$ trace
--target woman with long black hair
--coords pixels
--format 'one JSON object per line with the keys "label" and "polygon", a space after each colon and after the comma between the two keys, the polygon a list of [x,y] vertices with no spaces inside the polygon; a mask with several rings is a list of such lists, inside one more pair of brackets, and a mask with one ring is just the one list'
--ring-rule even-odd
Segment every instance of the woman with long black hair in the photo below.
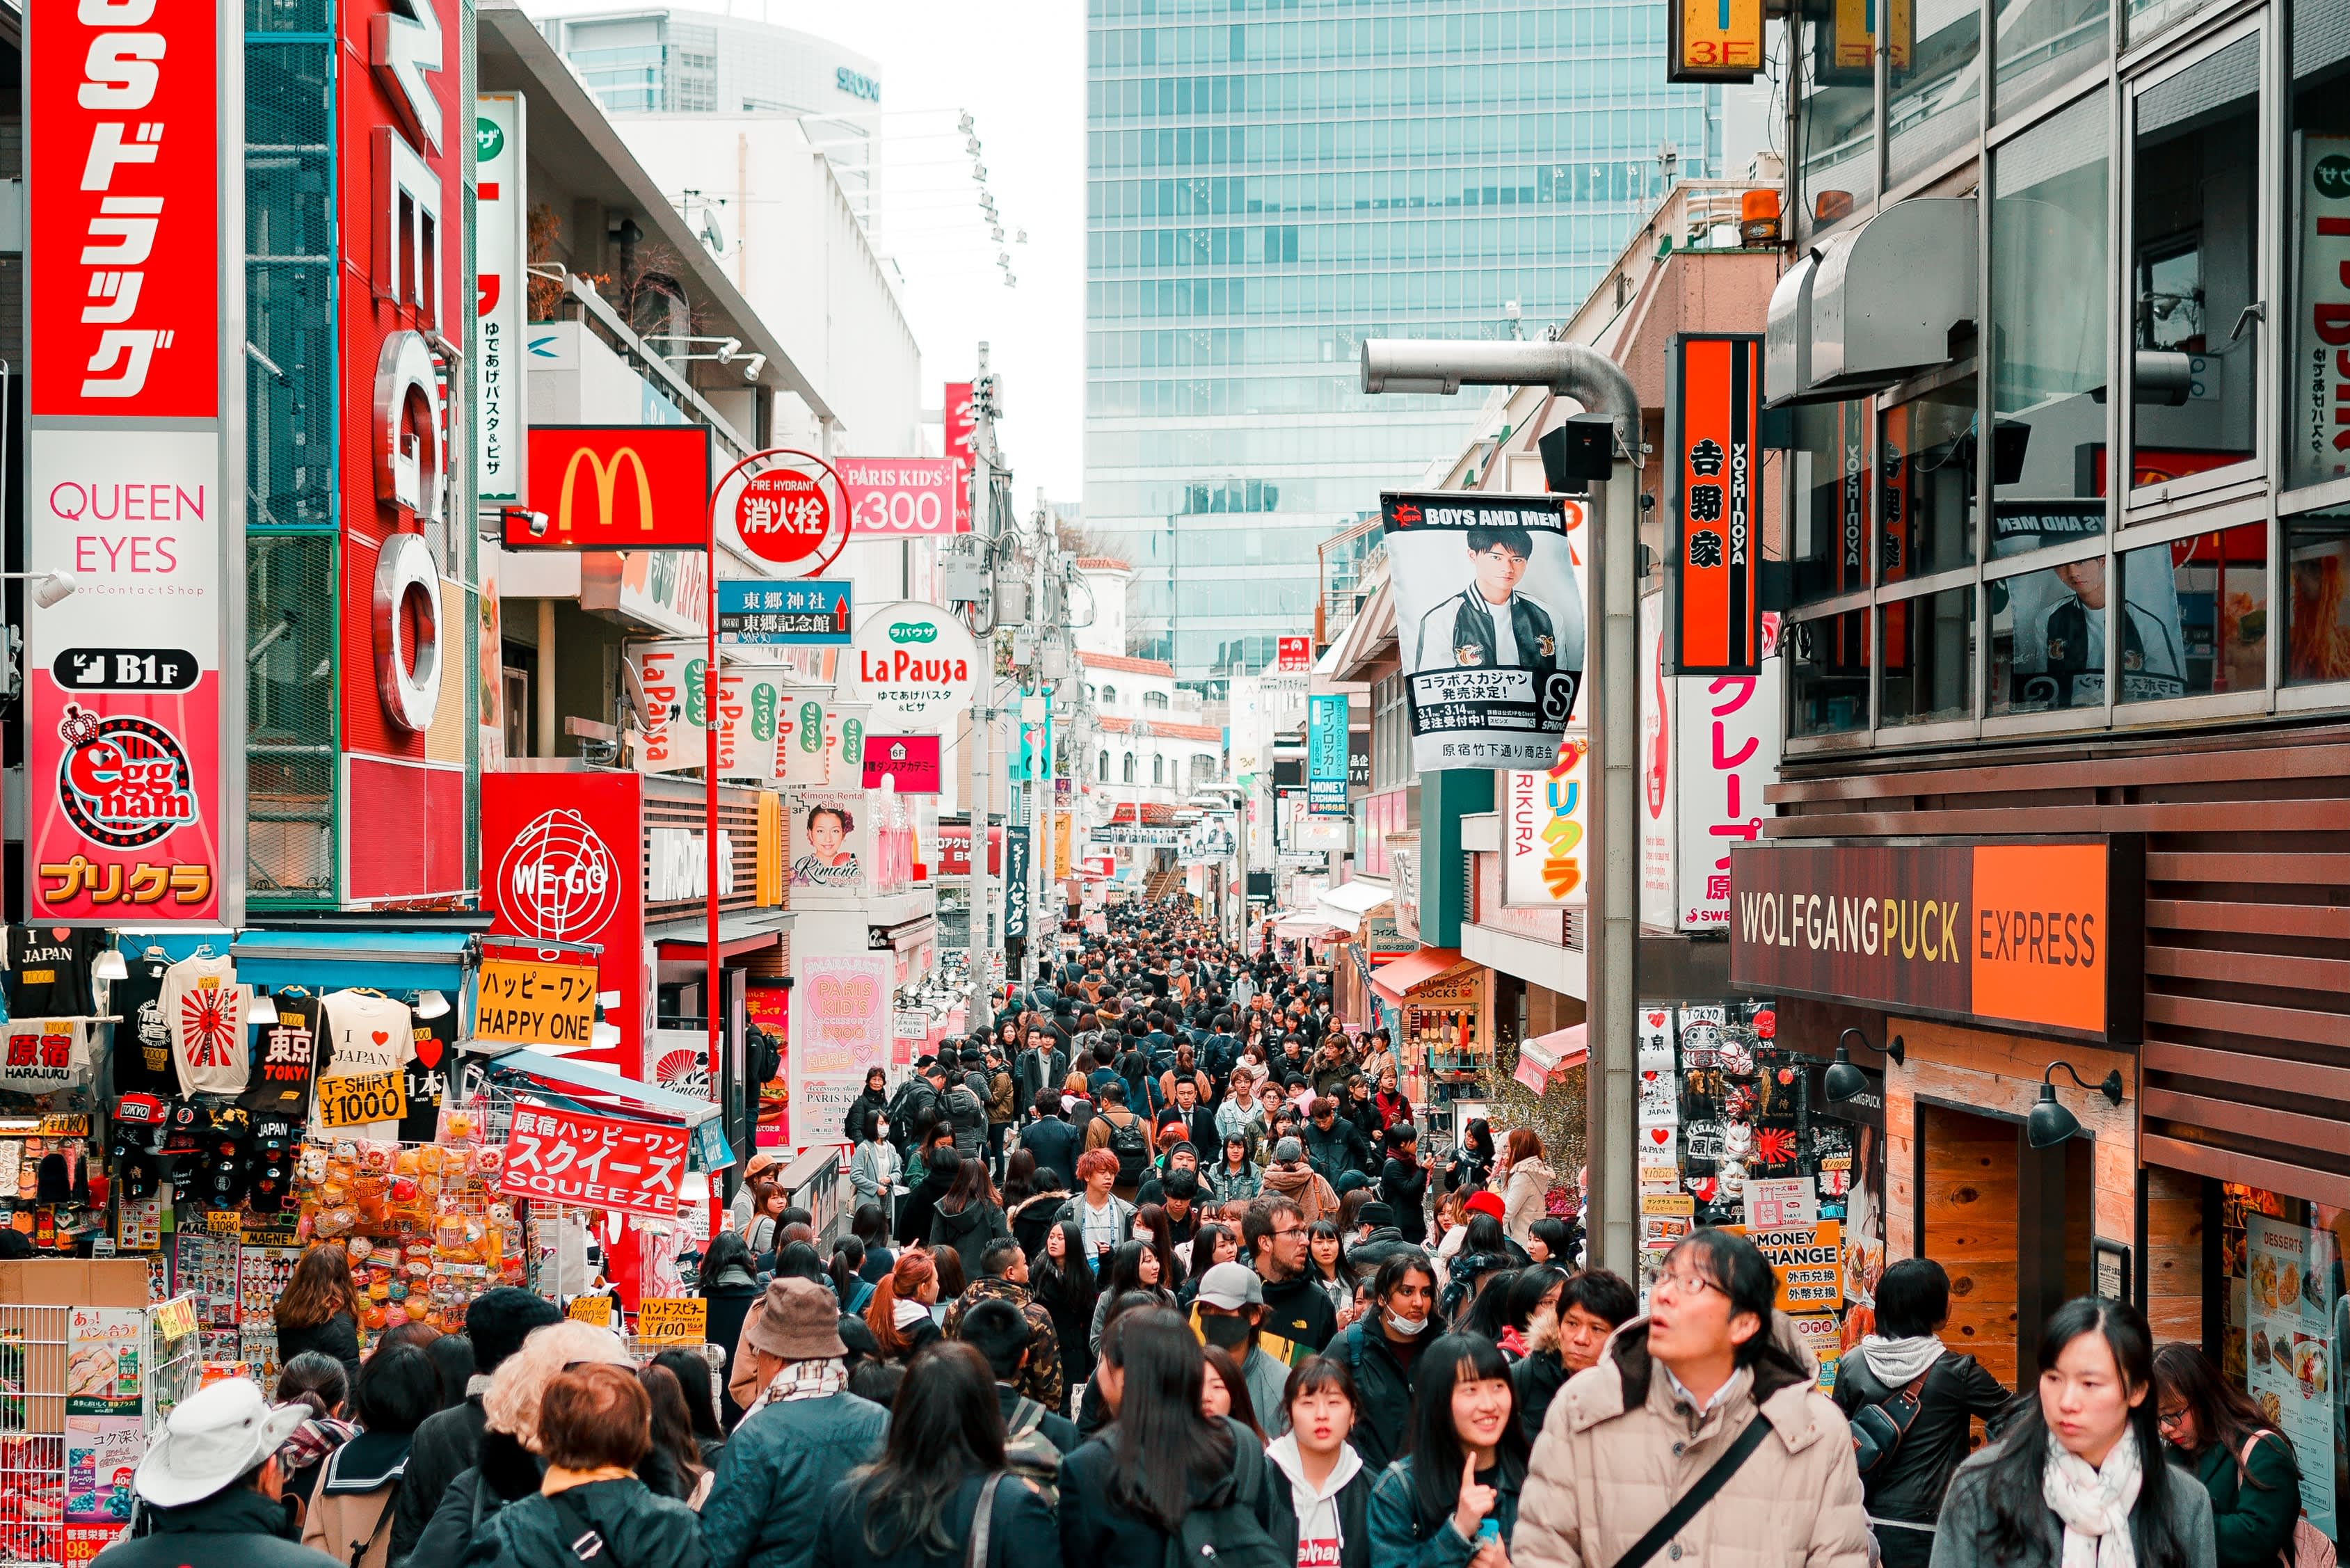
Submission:
{"label": "woman with long black hair", "polygon": [[1030,1294],[1051,1316],[1062,1360],[1064,1390],[1073,1390],[1091,1378],[1095,1358],[1089,1337],[1097,1297],[1097,1284],[1085,1251],[1082,1232],[1076,1221],[1069,1220],[1054,1225],[1045,1234],[1041,1248],[1030,1257]]}
{"label": "woman with long black hair", "polygon": [[1527,1470],[1528,1450],[1516,1417],[1515,1394],[1500,1348],[1481,1334],[1455,1333],[1440,1336],[1423,1352],[1418,1371],[1409,1453],[1390,1465],[1374,1485],[1367,1512],[1372,1568],[1457,1568],[1472,1561],[1500,1568],[1485,1543],[1492,1542],[1505,1557],[1514,1530],[1518,1501]]}
{"label": "woman with long black hair", "polygon": [[1469,1121],[1461,1142],[1444,1168],[1444,1191],[1464,1190],[1473,1192],[1483,1189],[1492,1175],[1497,1151],[1489,1122],[1482,1116]]}
{"label": "woman with long black hair", "polygon": [[[1058,1568],[1060,1549],[1053,1512],[1039,1491],[1006,1470],[1005,1430],[988,1363],[971,1346],[944,1341],[920,1353],[911,1363],[893,1401],[888,1441],[879,1459],[851,1472],[833,1489],[816,1542],[813,1568]],[[984,1553],[974,1549],[982,1502],[987,1506]]]}
{"label": "woman with long black hair", "polygon": [[1152,1304],[1173,1310],[1177,1304],[1173,1293],[1165,1287],[1158,1251],[1145,1240],[1139,1237],[1123,1243],[1113,1255],[1088,1329],[1088,1340],[1098,1354],[1110,1304],[1127,1295],[1141,1293],[1151,1298]]}
{"label": "woman with long black hair", "polygon": [[2211,1500],[2219,1568],[2258,1568],[2294,1560],[2293,1543],[2301,1510],[2300,1465],[2291,1443],[2271,1427],[2245,1392],[2228,1382],[2199,1347],[2182,1343],[2164,1345],[2154,1355],[2156,1399],[2168,1459],[2197,1477]]}
{"label": "woman with long black hair", "polygon": [[1204,1351],[1190,1327],[1174,1313],[1143,1309],[1118,1314],[1105,1336],[1094,1382],[1115,1418],[1100,1434],[1062,1459],[1058,1480],[1062,1559],[1066,1564],[1158,1564],[1168,1559],[1170,1538],[1180,1535],[1193,1512],[1218,1510],[1217,1532],[1230,1547],[1232,1532],[1263,1534],[1262,1552],[1270,1558],[1274,1481],[1254,1436],[1229,1418],[1210,1418],[1203,1412]]}
{"label": "woman with long black hair", "polygon": [[2152,1340],[2143,1314],[2126,1303],[2085,1297],[2070,1301],[2051,1318],[2039,1341],[2036,1399],[2024,1405],[1999,1442],[1960,1465],[1944,1500],[1932,1555],[1934,1568],[2212,1568],[2217,1562],[2211,1505],[2204,1488],[2163,1460]]}

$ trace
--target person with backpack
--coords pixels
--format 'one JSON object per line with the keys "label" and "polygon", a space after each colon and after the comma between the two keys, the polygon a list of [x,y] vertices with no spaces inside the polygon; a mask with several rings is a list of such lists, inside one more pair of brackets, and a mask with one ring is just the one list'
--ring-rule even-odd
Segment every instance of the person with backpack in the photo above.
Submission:
{"label": "person with backpack", "polygon": [[2153,1356],[2155,1397],[2167,1459],[2199,1480],[2211,1501],[2217,1568],[2312,1568],[2320,1552],[2301,1551],[2302,1532],[2316,1532],[2302,1520],[2301,1467],[2292,1443],[2270,1426],[2245,1391],[2229,1383],[2199,1347],[2182,1343],[2164,1345]]}
{"label": "person with backpack", "polygon": [[941,1111],[952,1125],[954,1149],[965,1159],[984,1159],[987,1148],[989,1120],[988,1103],[992,1090],[983,1070],[984,1059],[977,1050],[966,1049],[961,1054],[961,1075],[951,1076],[941,1098]]}
{"label": "person with backpack", "polygon": [[1415,1383],[1427,1348],[1440,1336],[1433,1314],[1436,1294],[1434,1267],[1423,1252],[1414,1249],[1393,1253],[1381,1264],[1373,1282],[1374,1309],[1348,1325],[1328,1349],[1329,1356],[1345,1364],[1350,1386],[1351,1446],[1376,1473],[1402,1453],[1409,1433]]}
{"label": "person with backpack", "polygon": [[387,1568],[396,1508],[416,1428],[440,1410],[440,1377],[428,1353],[412,1344],[380,1347],[362,1365],[356,1389],[359,1434],[333,1449],[320,1467],[317,1485],[306,1506],[301,1542],[353,1568]]}
{"label": "person with backpack", "polygon": [[1253,1433],[1228,1417],[1209,1418],[1202,1410],[1205,1356],[1199,1340],[1174,1313],[1145,1308],[1117,1316],[1105,1334],[1094,1384],[1113,1419],[1100,1433],[1063,1459],[1058,1478],[1062,1562],[1070,1565],[1111,1564],[1147,1568],[1171,1562],[1198,1563],[1211,1557],[1216,1568],[1297,1568],[1295,1556],[1284,1557],[1273,1535],[1275,1477]]}
{"label": "person with backpack", "polygon": [[941,1100],[947,1080],[947,1072],[936,1057],[926,1057],[917,1064],[916,1072],[899,1087],[887,1109],[893,1142],[910,1167],[912,1153],[941,1116]]}
{"label": "person with backpack", "polygon": [[877,1459],[851,1472],[832,1490],[818,1532],[812,1568],[1055,1568],[1059,1548],[1054,1515],[1042,1492],[1011,1469],[988,1364],[972,1347],[944,1343],[927,1350],[911,1363],[894,1399],[888,1442]]}
{"label": "person with backpack", "polygon": [[1087,1151],[1105,1149],[1116,1157],[1118,1174],[1114,1190],[1130,1203],[1157,1151],[1149,1122],[1128,1107],[1128,1092],[1125,1084],[1115,1076],[1100,1089],[1101,1111],[1084,1137]]}
{"label": "person with backpack", "polygon": [[1367,1511],[1375,1473],[1349,1441],[1357,1404],[1357,1390],[1346,1368],[1336,1356],[1315,1356],[1293,1369],[1287,1381],[1280,1425],[1287,1428],[1267,1446],[1266,1458],[1288,1484],[1274,1488],[1275,1543],[1285,1547],[1292,1563],[1333,1568],[1371,1568]]}
{"label": "person with backpack", "polygon": [[[1742,1235],[1711,1228],[1696,1231],[1667,1255],[1651,1285],[1651,1313],[1617,1331],[1596,1366],[1573,1379],[1552,1405],[1533,1454],[1509,1550],[1514,1568],[1646,1567],[1670,1542],[1700,1563],[1800,1563],[1810,1568],[1866,1568],[1869,1541],[1848,1428],[1832,1400],[1814,1389],[1817,1369],[1773,1304],[1778,1282],[1760,1251]],[[1421,1398],[1433,1400],[1433,1384],[1423,1380]]]}
{"label": "person with backpack", "polygon": [[972,1279],[963,1293],[948,1309],[941,1328],[947,1339],[965,1338],[962,1326],[970,1312],[985,1302],[999,1301],[1013,1306],[1029,1327],[1021,1374],[1020,1392],[1048,1409],[1057,1410],[1063,1403],[1064,1390],[1058,1339],[1052,1313],[1032,1298],[1028,1287],[1030,1270],[1026,1255],[1017,1239],[1002,1238],[988,1245],[979,1262],[978,1277]]}
{"label": "person with backpack", "polygon": [[1005,1433],[1007,1466],[1017,1475],[1044,1490],[1048,1503],[1056,1503],[1058,1461],[1081,1441],[1075,1424],[1058,1412],[1059,1400],[1042,1402],[1023,1392],[1037,1347],[1033,1323],[1011,1302],[1001,1298],[984,1298],[973,1303],[957,1322],[955,1337],[978,1352],[989,1364]]}
{"label": "person with backpack", "polygon": [[853,1146],[866,1137],[868,1118],[888,1116],[890,1099],[887,1087],[887,1073],[883,1067],[869,1067],[862,1090],[845,1111],[843,1123],[844,1141]]}
{"label": "person with backpack", "polygon": [[1084,1241],[1084,1256],[1097,1282],[1105,1278],[1109,1256],[1131,1236],[1135,1210],[1131,1203],[1117,1195],[1114,1185],[1121,1169],[1118,1156],[1107,1147],[1088,1148],[1077,1158],[1078,1193],[1061,1209],[1059,1220],[1076,1224]]}
{"label": "person with backpack", "polygon": [[1472,1333],[1439,1335],[1422,1354],[1408,1456],[1391,1462],[1375,1481],[1367,1514],[1372,1568],[1510,1568],[1513,1534],[1522,1536],[1521,1492],[1527,1474],[1527,1459],[1505,1361],[1492,1342]]}
{"label": "person with backpack", "polygon": [[1950,1282],[1942,1264],[1924,1257],[1896,1261],[1885,1271],[1875,1293],[1876,1331],[1840,1363],[1834,1399],[1853,1429],[1866,1508],[1886,1568],[1926,1568],[1934,1549],[1934,1526],[1952,1474],[1970,1451],[1971,1417],[1992,1418],[2012,1402],[2012,1393],[1970,1355],[1950,1353],[1938,1335],[1949,1315]]}

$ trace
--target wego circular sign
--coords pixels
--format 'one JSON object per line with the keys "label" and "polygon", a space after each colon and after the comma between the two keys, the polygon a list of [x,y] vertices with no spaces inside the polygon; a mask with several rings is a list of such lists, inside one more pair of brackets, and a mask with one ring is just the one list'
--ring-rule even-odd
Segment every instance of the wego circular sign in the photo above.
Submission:
{"label": "wego circular sign", "polygon": [[497,883],[505,915],[523,933],[548,940],[593,941],[616,912],[621,882],[619,864],[611,849],[583,815],[575,811],[556,809],[537,815],[515,836],[498,867]]}
{"label": "wego circular sign", "polygon": [[770,450],[743,460],[722,477],[711,498],[715,532],[723,538],[729,533],[746,553],[787,569],[784,575],[806,577],[820,574],[838,556],[849,535],[850,511],[838,477],[824,460],[795,451]]}

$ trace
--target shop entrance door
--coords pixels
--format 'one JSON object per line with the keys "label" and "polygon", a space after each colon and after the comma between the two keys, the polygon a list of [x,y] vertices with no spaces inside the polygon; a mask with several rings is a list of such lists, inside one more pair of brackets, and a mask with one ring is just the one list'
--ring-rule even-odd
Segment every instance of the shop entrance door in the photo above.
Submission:
{"label": "shop entrance door", "polygon": [[2079,1136],[2054,1151],[2033,1151],[2025,1145],[2022,1123],[1920,1100],[1917,1106],[1918,1253],[1942,1263],[1951,1281],[1951,1317],[1942,1337],[1953,1350],[1970,1353],[2002,1383],[2022,1391],[2040,1325],[2065,1298],[2085,1291],[2090,1270],[2092,1140]]}

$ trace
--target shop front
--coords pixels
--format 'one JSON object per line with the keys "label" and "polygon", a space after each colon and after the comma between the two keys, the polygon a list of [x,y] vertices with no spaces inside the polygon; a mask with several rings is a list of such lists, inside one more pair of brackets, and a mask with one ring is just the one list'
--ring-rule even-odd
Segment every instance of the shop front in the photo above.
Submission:
{"label": "shop front", "polygon": [[1373,971],[1370,983],[1374,993],[1396,1011],[1399,1020],[1395,1046],[1403,1075],[1402,1089],[1412,1103],[1436,1108],[1456,1099],[1476,1097],[1481,1073],[1494,1064],[1492,973],[1451,948],[1421,948]]}

